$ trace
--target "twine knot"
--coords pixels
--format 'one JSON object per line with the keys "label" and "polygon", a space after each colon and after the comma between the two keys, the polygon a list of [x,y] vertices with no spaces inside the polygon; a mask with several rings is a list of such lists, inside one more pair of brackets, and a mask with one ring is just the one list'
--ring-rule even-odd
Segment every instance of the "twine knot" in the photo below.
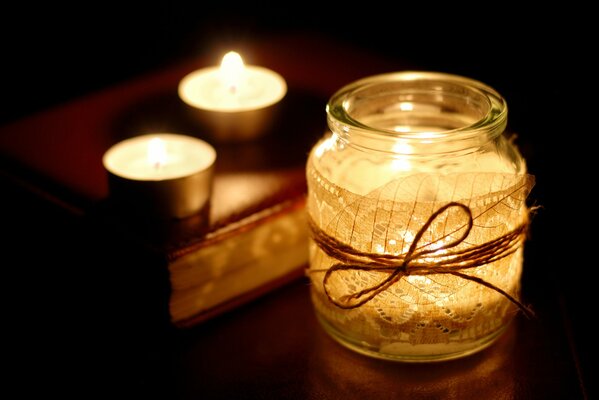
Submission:
{"label": "twine knot", "polygon": [[[309,217],[308,221],[314,241],[325,253],[339,262],[325,270],[314,270],[310,272],[325,272],[323,279],[324,292],[330,302],[342,309],[352,309],[361,307],[405,277],[412,275],[450,274],[479,284],[498,292],[514,304],[528,317],[534,316],[533,311],[507,292],[482,278],[466,274],[461,272],[500,260],[514,253],[521,247],[527,232],[528,220],[522,223],[512,230],[488,242],[459,249],[453,249],[466,240],[475,224],[471,209],[466,205],[456,202],[450,202],[433,213],[417,232],[408,250],[401,255],[363,252],[327,234]],[[378,283],[370,287],[334,298],[330,294],[329,282],[332,276],[341,271],[372,271],[389,273],[386,277]],[[466,214],[467,223],[454,231],[431,243],[421,244],[422,237],[439,216],[453,208]],[[439,246],[430,246],[445,239],[450,239]],[[450,235],[460,232],[454,239]]]}

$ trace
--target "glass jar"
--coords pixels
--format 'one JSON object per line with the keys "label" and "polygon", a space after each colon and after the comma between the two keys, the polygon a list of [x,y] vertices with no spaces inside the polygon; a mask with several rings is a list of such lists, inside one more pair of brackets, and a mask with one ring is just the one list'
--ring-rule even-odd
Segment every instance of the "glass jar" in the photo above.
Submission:
{"label": "glass jar", "polygon": [[522,266],[522,249],[528,218],[525,200],[532,185],[532,177],[526,174],[525,162],[513,144],[504,134],[507,121],[507,107],[503,98],[494,90],[481,82],[449,74],[421,72],[400,72],[369,77],[350,84],[333,95],[327,106],[329,132],[312,148],[307,165],[308,195],[308,215],[313,234],[308,274],[312,282],[311,297],[319,320],[328,333],[343,345],[362,353],[380,358],[407,361],[430,361],[456,358],[473,353],[489,345],[503,332],[516,310]]}

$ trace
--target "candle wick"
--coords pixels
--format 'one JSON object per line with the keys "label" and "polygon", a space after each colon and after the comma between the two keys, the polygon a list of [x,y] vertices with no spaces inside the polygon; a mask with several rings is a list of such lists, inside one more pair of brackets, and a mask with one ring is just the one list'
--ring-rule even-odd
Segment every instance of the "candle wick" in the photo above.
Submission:
{"label": "candle wick", "polygon": [[237,87],[235,85],[231,85],[230,87],[229,85],[229,90],[230,94],[235,95],[237,91]]}
{"label": "candle wick", "polygon": [[156,170],[160,170],[162,165],[161,165],[160,161],[156,161],[154,164],[154,169]]}

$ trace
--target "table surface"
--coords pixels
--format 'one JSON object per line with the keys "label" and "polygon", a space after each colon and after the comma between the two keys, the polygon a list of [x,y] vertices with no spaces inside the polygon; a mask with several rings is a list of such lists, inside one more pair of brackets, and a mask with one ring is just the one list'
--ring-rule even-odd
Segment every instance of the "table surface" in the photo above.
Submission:
{"label": "table surface", "polygon": [[[30,196],[40,188],[15,184],[5,165],[0,168],[1,216],[8,235],[4,246],[6,257],[6,295],[5,319],[10,342],[11,380],[24,395],[38,390],[82,398],[97,394],[159,395],[163,398],[241,399],[245,398],[328,399],[378,398],[517,399],[584,399],[588,391],[588,359],[578,324],[571,323],[586,312],[570,300],[572,285],[554,273],[556,260],[544,250],[553,244],[549,220],[533,221],[532,239],[525,247],[524,299],[534,307],[538,318],[528,320],[519,314],[504,335],[492,347],[467,358],[442,363],[406,364],[371,359],[346,349],[330,338],[318,324],[310,303],[308,282],[302,279],[192,329],[180,331],[153,319],[138,299],[132,299],[117,269],[141,261],[127,255],[115,260],[114,254],[96,246],[98,239],[84,222],[85,202],[74,201],[61,208],[46,197]],[[34,176],[45,172],[51,180],[65,182],[77,193],[75,197],[92,203],[106,195],[101,166],[96,162],[113,137],[104,138],[79,155],[76,151],[63,161],[59,148],[94,141],[95,134],[80,136],[81,128],[91,126],[98,132],[113,127],[100,117],[110,114],[110,103],[116,98],[124,104],[159,83],[169,85],[194,64],[189,63],[77,101],[67,107],[82,113],[66,126],[57,123],[60,107],[0,129],[0,147],[23,162]],[[284,72],[297,86],[310,87],[325,96],[339,86],[339,82],[383,70],[391,64],[374,56],[312,38],[295,37],[264,45],[256,57]],[[47,130],[35,132],[42,145],[21,153],[24,128],[33,120],[47,125]],[[292,65],[307,54],[308,48],[321,63],[317,66]],[[354,55],[352,67],[332,78],[344,60],[340,55]],[[272,46],[290,49],[277,57],[268,54]],[[523,141],[524,150],[534,147],[533,141]],[[47,150],[56,149],[57,154],[41,156]],[[532,165],[539,165],[537,156],[532,152]],[[281,58],[292,59],[282,68]]]}

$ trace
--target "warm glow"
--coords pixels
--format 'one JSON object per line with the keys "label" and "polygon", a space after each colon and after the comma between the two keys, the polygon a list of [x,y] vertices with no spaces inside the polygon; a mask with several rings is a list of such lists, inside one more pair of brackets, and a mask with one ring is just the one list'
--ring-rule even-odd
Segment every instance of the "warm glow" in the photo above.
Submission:
{"label": "warm glow", "polygon": [[411,164],[409,160],[402,155],[412,154],[414,151],[413,146],[409,144],[405,141],[399,140],[394,144],[392,149],[394,153],[400,154],[399,156],[392,161],[392,166],[393,170],[398,171],[407,171],[411,170]]}
{"label": "warm glow", "polygon": [[417,285],[430,285],[434,282],[432,281],[428,277],[417,275],[410,275],[405,278],[405,279],[412,284]]}
{"label": "warm glow", "polygon": [[407,159],[403,158],[397,158],[392,161],[391,166],[392,164],[392,169],[396,171],[410,171],[411,169],[411,164]]}
{"label": "warm glow", "polygon": [[318,157],[322,157],[325,152],[331,150],[334,146],[337,140],[337,136],[338,135],[334,134],[329,137],[321,142],[316,148],[315,151],[315,155]]}
{"label": "warm glow", "polygon": [[236,93],[245,78],[245,66],[242,57],[237,52],[231,51],[224,55],[221,63],[219,72],[221,80],[229,92]]}
{"label": "warm glow", "polygon": [[408,143],[404,140],[398,140],[397,142],[393,144],[392,150],[394,153],[401,154],[413,154],[414,150],[413,146]]}
{"label": "warm glow", "polygon": [[411,132],[411,128],[408,126],[403,125],[399,125],[393,128],[397,132],[403,133],[407,133]]}
{"label": "warm glow", "polygon": [[159,138],[152,138],[148,143],[148,147],[147,156],[148,162],[152,165],[157,169],[164,165],[166,163],[167,157],[165,142]]}
{"label": "warm glow", "polygon": [[403,111],[413,111],[414,107],[412,102],[400,102],[399,105],[400,110]]}
{"label": "warm glow", "polygon": [[[198,69],[185,76],[180,82],[178,88],[179,97],[189,106],[206,111],[233,113],[258,110],[270,107],[280,101],[285,95],[287,91],[287,86],[284,78],[274,71],[257,65],[246,65],[239,54],[235,52],[230,52],[224,55],[220,64]],[[225,131],[241,135],[249,136],[255,132],[265,132],[264,127],[270,120],[270,115],[258,118],[244,118],[243,122],[230,120],[233,116],[221,119],[219,113],[210,115],[197,116],[202,125],[202,129],[210,129],[215,136],[219,136],[221,132],[228,135]]]}

